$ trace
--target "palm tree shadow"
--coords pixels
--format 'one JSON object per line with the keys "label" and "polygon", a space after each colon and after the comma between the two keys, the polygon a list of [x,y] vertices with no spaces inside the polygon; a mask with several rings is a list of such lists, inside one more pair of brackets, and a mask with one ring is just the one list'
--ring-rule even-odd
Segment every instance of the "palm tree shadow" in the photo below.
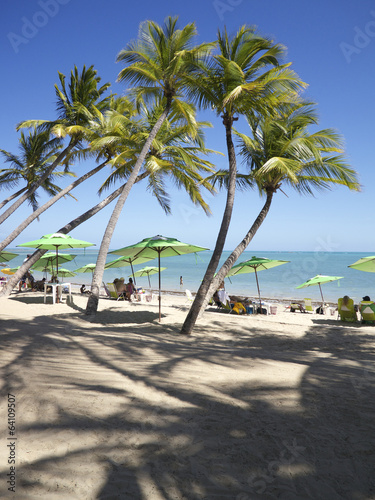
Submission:
{"label": "palm tree shadow", "polygon": [[[301,338],[278,334],[277,325],[260,335],[246,333],[245,329],[227,339],[213,336],[205,326],[198,327],[198,336],[187,338],[163,331],[158,325],[133,324],[128,332],[117,321],[105,328],[92,322],[77,328],[68,317],[56,316],[52,326],[48,317],[40,317],[30,322],[20,320],[0,323],[3,352],[18,352],[3,365],[7,391],[18,393],[19,409],[27,413],[27,420],[19,416],[18,431],[25,441],[24,446],[35,445],[30,460],[20,448],[22,460],[19,466],[19,493],[45,497],[52,491],[68,497],[70,484],[76,482],[76,498],[145,498],[186,499],[219,498],[325,498],[370,499],[375,487],[373,472],[375,459],[371,452],[371,444],[375,439],[372,418],[375,398],[374,353],[371,331],[315,325]],[[6,472],[2,472],[0,494],[5,498]],[[34,386],[44,388],[47,381],[50,390],[40,390],[36,396]],[[41,445],[50,450],[40,455],[37,451]],[[53,486],[47,481],[51,474],[56,479]],[[288,379],[288,370],[300,375]]]}

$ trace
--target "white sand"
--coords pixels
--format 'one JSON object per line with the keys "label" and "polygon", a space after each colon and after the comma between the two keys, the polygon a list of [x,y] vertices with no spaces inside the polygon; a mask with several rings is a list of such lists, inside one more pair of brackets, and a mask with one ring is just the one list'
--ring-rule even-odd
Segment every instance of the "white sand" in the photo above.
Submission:
{"label": "white sand", "polygon": [[[162,323],[158,323],[158,304],[132,304],[105,299],[100,301],[98,316],[89,322],[83,314],[86,298],[74,293],[72,304],[43,304],[42,294],[23,293],[0,299],[1,376],[0,426],[2,436],[0,454],[0,497],[22,499],[115,499],[146,500],[209,499],[251,500],[264,499],[375,499],[374,352],[375,327],[370,326],[341,324],[335,317],[285,312],[281,306],[275,316],[238,316],[211,309],[199,321],[192,336],[184,337],[178,333],[188,308],[184,297],[162,296]],[[8,392],[16,397],[16,494],[8,491],[9,456],[7,418]]]}

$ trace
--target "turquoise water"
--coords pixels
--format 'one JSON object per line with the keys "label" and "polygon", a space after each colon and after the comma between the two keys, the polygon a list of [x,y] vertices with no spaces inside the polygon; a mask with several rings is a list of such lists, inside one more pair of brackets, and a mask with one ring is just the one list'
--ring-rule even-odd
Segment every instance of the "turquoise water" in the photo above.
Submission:
{"label": "turquoise water", "polygon": [[[289,261],[289,263],[258,273],[261,294],[263,298],[297,299],[309,297],[315,300],[320,300],[320,292],[318,286],[297,290],[296,287],[317,274],[345,277],[339,281],[321,285],[325,301],[337,301],[337,298],[346,294],[358,302],[365,294],[375,299],[375,273],[366,273],[346,267],[370,253],[348,252],[284,252],[266,251],[256,252],[256,256]],[[161,258],[161,266],[167,268],[161,273],[162,289],[176,291],[188,289],[192,291],[197,290],[203,277],[212,253],[207,251],[183,256]],[[225,281],[226,290],[231,294],[245,295],[251,297],[257,296],[256,282],[254,273],[237,275]],[[73,250],[69,253],[77,255],[74,260],[61,266],[73,270],[89,263],[95,263],[98,251],[87,249],[85,250]],[[104,281],[110,282],[117,277],[123,277],[127,279],[131,273],[131,267],[105,270]],[[73,278],[65,278],[64,281],[89,285],[91,281],[91,273],[87,274],[78,274]],[[20,255],[9,263],[10,267],[15,267],[21,264],[26,255],[30,250],[19,248],[11,250]],[[239,259],[238,263],[250,259],[255,253],[251,251],[245,251]],[[136,278],[137,286],[148,287],[148,277]],[[156,266],[158,261],[154,260],[134,267],[135,272],[145,266]],[[150,276],[152,288],[158,288],[158,274]],[[118,256],[109,254],[106,261],[114,260]],[[40,279],[43,275],[35,270],[34,275],[36,279]],[[230,252],[224,252],[221,263],[229,256]],[[183,276],[183,286],[180,288],[180,276]]]}

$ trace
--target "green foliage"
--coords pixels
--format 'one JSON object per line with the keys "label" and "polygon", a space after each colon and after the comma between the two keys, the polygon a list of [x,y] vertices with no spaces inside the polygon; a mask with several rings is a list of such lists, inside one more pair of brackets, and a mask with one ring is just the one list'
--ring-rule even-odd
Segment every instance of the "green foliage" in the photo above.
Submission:
{"label": "green foliage", "polygon": [[[55,160],[62,147],[61,140],[57,138],[51,138],[49,131],[38,132],[35,128],[27,134],[22,132],[19,141],[20,154],[16,155],[1,149],[0,152],[4,159],[6,164],[10,164],[10,168],[4,168],[0,170],[0,187],[7,189],[11,189],[19,185],[20,181],[25,181],[27,189],[38,183],[40,178],[50,167]],[[62,190],[52,182],[54,178],[67,175],[67,172],[54,171],[40,186],[48,195],[53,196]],[[29,198],[29,203],[32,207],[34,211],[39,207],[37,201],[38,195],[36,191]]]}
{"label": "green foliage", "polygon": [[325,129],[314,133],[310,133],[310,126],[318,124],[315,110],[311,103],[300,101],[286,107],[281,107],[273,116],[268,115],[255,119],[253,115],[249,116],[249,124],[253,135],[249,136],[237,132],[240,153],[250,170],[249,179],[249,185],[256,185],[260,193],[265,193],[269,190],[275,192],[285,184],[303,194],[313,194],[315,190],[330,189],[335,185],[344,185],[352,190],[360,191],[356,171],[349,167],[345,159],[342,140],[338,133],[331,129]]}

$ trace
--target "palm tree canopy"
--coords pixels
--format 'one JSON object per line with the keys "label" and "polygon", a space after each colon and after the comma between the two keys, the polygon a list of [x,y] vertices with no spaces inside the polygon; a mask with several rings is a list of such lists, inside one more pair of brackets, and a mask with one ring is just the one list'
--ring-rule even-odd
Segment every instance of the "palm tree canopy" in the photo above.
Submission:
{"label": "palm tree canopy", "polygon": [[[27,189],[30,189],[49,168],[55,160],[62,147],[61,139],[55,138],[51,138],[49,131],[38,131],[34,128],[27,134],[21,132],[19,143],[20,154],[17,155],[4,150],[0,149],[0,154],[5,158],[5,163],[9,163],[11,167],[0,170],[0,188],[11,189],[19,185],[20,181],[25,181]],[[41,187],[48,195],[53,196],[62,190],[53,182],[53,178],[68,175],[76,176],[66,170],[64,171],[54,171],[47,179],[42,182]],[[35,212],[38,206],[37,200],[38,196],[36,191],[29,198],[29,202]]]}
{"label": "palm tree canopy", "polygon": [[191,23],[179,29],[177,25],[178,17],[168,17],[163,26],[151,21],[146,21],[140,25],[139,35],[136,41],[131,42],[117,55],[117,61],[126,63],[127,67],[120,71],[117,80],[127,82],[134,87],[133,92],[137,102],[146,101],[157,98],[165,98],[168,102],[175,101],[180,108],[180,113],[188,117],[185,113],[185,104],[182,98],[193,73],[211,51],[215,44],[211,43],[203,43],[199,45],[193,45],[197,34],[195,23]]}
{"label": "palm tree canopy", "polygon": [[[170,213],[169,196],[166,190],[166,182],[169,178],[177,187],[185,189],[193,203],[202,207],[206,213],[210,213],[209,207],[202,197],[201,189],[205,188],[212,193],[213,189],[210,183],[203,178],[202,174],[213,173],[214,164],[202,157],[216,152],[205,148],[203,129],[211,124],[204,122],[195,122],[195,128],[192,134],[190,124],[182,122],[172,104],[171,117],[163,123],[156,138],[154,139],[138,179],[147,178],[148,184],[147,188],[156,198],[166,213]],[[141,114],[136,120],[111,111],[107,112],[102,135],[92,141],[91,146],[94,150],[98,150],[109,147],[118,152],[111,162],[114,169],[102,186],[99,192],[109,187],[118,180],[122,182],[128,177],[133,168],[145,141],[158,118],[162,112],[162,104],[159,102],[150,108],[142,105]],[[195,107],[191,105],[190,114],[195,117]]]}
{"label": "palm tree canopy", "polygon": [[73,136],[77,143],[82,137],[82,127],[88,126],[88,124],[99,111],[103,112],[108,106],[111,96],[103,96],[110,86],[110,82],[99,86],[101,79],[92,65],[88,69],[84,64],[81,73],[76,66],[71,72],[68,85],[67,86],[65,74],[58,72],[60,85],[55,84],[56,102],[56,107],[58,116],[56,120],[29,120],[21,122],[17,126],[18,129],[32,126],[37,126],[44,130],[46,129],[51,131],[58,137],[64,137],[67,135]]}
{"label": "palm tree canopy", "polygon": [[332,129],[325,129],[314,133],[310,133],[310,126],[318,123],[315,110],[311,103],[302,101],[281,110],[278,116],[268,116],[255,120],[251,116],[249,123],[252,130],[252,136],[238,133],[240,152],[251,171],[248,180],[250,185],[256,185],[261,193],[271,190],[275,192],[283,183],[304,194],[313,194],[314,190],[329,189],[338,184],[347,186],[351,190],[360,190],[356,171],[348,166],[345,159],[342,140],[338,133]]}
{"label": "palm tree canopy", "polygon": [[277,103],[284,99],[289,100],[291,95],[306,86],[300,79],[296,73],[289,68],[289,64],[280,65],[280,58],[284,55],[285,47],[280,44],[274,44],[272,40],[257,34],[254,27],[242,26],[233,36],[229,36],[226,30],[219,32],[217,42],[219,53],[206,60],[206,64],[199,67],[198,75],[193,74],[192,85],[189,95],[192,100],[198,103],[200,107],[214,109],[219,114],[231,121],[236,113],[241,114],[248,112],[263,112],[271,109]]}

